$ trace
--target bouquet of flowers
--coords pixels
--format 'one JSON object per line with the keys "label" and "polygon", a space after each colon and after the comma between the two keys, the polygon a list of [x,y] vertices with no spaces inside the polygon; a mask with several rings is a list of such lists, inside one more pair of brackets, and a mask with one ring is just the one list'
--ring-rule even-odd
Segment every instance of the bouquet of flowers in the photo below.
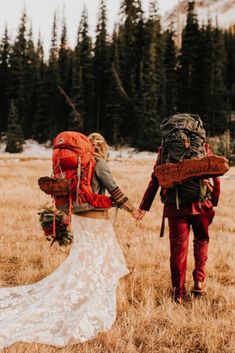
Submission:
{"label": "bouquet of flowers", "polygon": [[[72,235],[68,226],[68,224],[65,218],[66,214],[62,211],[58,210],[54,210],[52,206],[45,206],[41,208],[40,209],[38,213],[39,215],[39,220],[43,230],[45,236],[48,241],[51,241],[51,246],[54,242],[58,242],[59,246],[67,246],[71,244],[73,239],[73,235]],[[53,233],[53,220],[55,216],[55,236]]]}

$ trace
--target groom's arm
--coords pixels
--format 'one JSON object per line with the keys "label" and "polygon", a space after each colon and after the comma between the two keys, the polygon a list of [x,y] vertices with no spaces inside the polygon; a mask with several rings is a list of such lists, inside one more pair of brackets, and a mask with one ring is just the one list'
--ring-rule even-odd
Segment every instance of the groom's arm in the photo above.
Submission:
{"label": "groom's arm", "polygon": [[220,193],[220,178],[218,177],[214,177],[213,180],[213,190],[211,195],[212,199],[211,198],[212,204],[215,208],[218,204]]}
{"label": "groom's arm", "polygon": [[139,207],[140,210],[149,211],[151,207],[153,201],[155,197],[158,190],[159,186],[158,180],[154,174],[152,172],[151,179],[145,192]]}
{"label": "groom's arm", "polygon": [[[211,195],[212,199],[211,198],[212,204],[212,205],[216,207],[218,204],[220,193],[220,178],[218,177],[214,177],[213,180],[213,190]],[[205,144],[205,149],[208,157],[213,155],[213,152],[209,145],[210,144]]]}
{"label": "groom's arm", "polygon": [[139,209],[145,211],[149,211],[151,207],[153,201],[157,193],[159,187],[159,183],[157,178],[155,175],[154,171],[156,167],[157,166],[161,164],[162,154],[162,147],[160,147],[158,151],[158,154],[156,162],[154,166],[150,181],[140,204]]}

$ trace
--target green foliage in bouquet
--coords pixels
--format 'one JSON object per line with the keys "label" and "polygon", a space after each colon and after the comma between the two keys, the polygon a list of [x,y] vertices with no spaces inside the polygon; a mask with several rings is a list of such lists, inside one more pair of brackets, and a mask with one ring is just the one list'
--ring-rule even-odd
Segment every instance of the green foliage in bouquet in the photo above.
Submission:
{"label": "green foliage in bouquet", "polygon": [[39,220],[43,230],[45,236],[48,241],[51,241],[51,245],[55,242],[59,242],[57,243],[61,246],[67,246],[71,244],[73,239],[73,236],[70,231],[67,223],[65,219],[66,214],[62,211],[58,210],[55,211],[55,221],[56,225],[55,230],[56,235],[54,238],[53,231],[53,223],[54,211],[52,206],[45,206],[41,208],[40,209],[38,213],[39,215]]}

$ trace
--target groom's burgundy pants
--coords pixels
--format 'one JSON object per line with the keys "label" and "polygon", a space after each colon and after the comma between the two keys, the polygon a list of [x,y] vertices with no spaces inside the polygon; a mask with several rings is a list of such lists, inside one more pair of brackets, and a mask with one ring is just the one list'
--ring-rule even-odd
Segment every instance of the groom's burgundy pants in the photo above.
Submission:
{"label": "groom's burgundy pants", "polygon": [[195,267],[193,274],[194,281],[199,281],[203,282],[205,279],[205,268],[208,255],[208,247],[209,239],[208,228],[214,216],[214,212],[213,208],[202,207],[199,214],[191,214],[173,217],[168,217],[170,234],[170,263],[172,284],[175,298],[179,298],[185,296],[185,281],[187,266],[187,261],[189,237],[190,227],[192,227],[194,235],[194,251]]}

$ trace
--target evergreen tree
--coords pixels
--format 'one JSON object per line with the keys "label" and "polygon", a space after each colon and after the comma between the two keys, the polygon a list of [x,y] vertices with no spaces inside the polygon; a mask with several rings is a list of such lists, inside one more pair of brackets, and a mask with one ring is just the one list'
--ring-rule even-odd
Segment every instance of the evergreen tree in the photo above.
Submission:
{"label": "evergreen tree", "polygon": [[[97,130],[109,137],[110,142],[116,144],[128,142],[141,149],[155,150],[160,141],[159,126],[161,120],[177,111],[198,113],[206,123],[208,135],[222,134],[226,127],[228,113],[235,108],[235,28],[225,32],[218,28],[213,28],[210,22],[206,25],[199,26],[194,8],[196,1],[188,1],[187,22],[182,34],[182,47],[178,59],[174,42],[174,34],[170,28],[162,33],[158,9],[158,0],[150,0],[150,9],[148,18],[144,16],[140,0],[122,0],[120,7],[120,21],[114,31],[112,39],[108,38],[107,27],[106,4],[105,0],[100,0],[99,14],[96,30],[96,37],[94,47],[89,35],[87,11],[84,7],[79,27],[76,48],[72,50],[68,48],[66,23],[63,19],[60,43],[58,47],[56,16],[54,16],[49,60],[45,61],[42,44],[40,38],[35,49],[33,39],[32,26],[28,29],[27,17],[24,11],[20,21],[17,35],[13,45],[9,44],[7,28],[0,43],[0,132],[7,131],[7,123],[16,108],[24,136],[36,138],[40,142],[44,142],[49,138],[53,138],[60,130],[73,129],[87,133]],[[11,99],[11,112],[8,117]]]}
{"label": "evergreen tree", "polygon": [[228,108],[227,96],[227,92],[225,84],[226,80],[226,60],[227,60],[225,47],[224,36],[223,31],[218,28],[215,28],[214,33],[215,58],[214,69],[213,99],[213,105],[211,121],[211,135],[220,134],[225,131],[227,118]]}
{"label": "evergreen tree", "polygon": [[44,62],[44,52],[42,43],[39,35],[36,52],[37,58],[37,94],[36,111],[34,116],[33,127],[33,137],[40,143],[46,142],[50,135],[50,130],[51,126],[50,122],[48,118],[48,113],[50,110],[50,102],[49,89],[50,83],[48,80],[48,66]]}
{"label": "evergreen tree", "polygon": [[109,49],[107,39],[107,35],[106,24],[107,20],[106,15],[106,5],[104,0],[101,0],[100,5],[99,13],[98,22],[96,29],[96,39],[94,51],[94,66],[95,88],[95,123],[94,127],[96,131],[100,131],[105,134],[106,125],[105,112],[105,108],[107,92],[107,86],[108,78],[107,74],[109,57]]}
{"label": "evergreen tree", "polygon": [[[140,88],[140,81],[141,61],[143,57],[144,47],[144,38],[145,40],[144,27],[143,12],[140,0],[123,0],[121,4],[120,11],[122,18],[122,22],[119,27],[118,40],[118,48],[120,67],[120,72],[118,72],[119,78],[126,93],[129,98],[126,102],[124,115],[122,116],[123,124],[122,130],[124,136],[129,137],[133,140],[136,138],[136,132],[133,128],[136,124],[136,117],[134,113],[134,106],[133,106],[135,100]],[[133,104],[129,104],[132,99]]]}
{"label": "evergreen tree", "polygon": [[25,75],[27,63],[26,54],[27,43],[26,36],[26,30],[27,18],[25,10],[21,18],[21,19],[18,31],[17,37],[11,49],[9,62],[10,70],[10,75],[8,92],[9,92],[10,99],[13,99],[19,116],[19,121],[23,128],[24,135],[27,134],[27,130],[28,126],[24,125],[23,127],[27,109],[27,97],[26,99],[27,92],[25,79]]}
{"label": "evergreen tree", "polygon": [[9,102],[8,89],[10,70],[9,65],[10,47],[7,27],[6,26],[3,38],[0,45],[0,132],[2,132],[6,131],[7,125],[7,120],[9,108]]}
{"label": "evergreen tree", "polygon": [[82,82],[81,69],[81,57],[80,53],[81,45],[81,38],[80,34],[81,30],[80,25],[81,27],[81,22],[80,22],[78,31],[77,36],[77,41],[72,57],[72,75],[71,90],[71,94],[72,100],[76,110],[79,111],[80,115],[77,119],[74,114],[70,114],[69,119],[69,125],[70,129],[81,131],[83,132],[84,130],[84,112],[84,103],[82,100],[83,98],[81,86]]}
{"label": "evergreen tree", "polygon": [[67,39],[67,29],[66,24],[64,18],[63,23],[61,36],[60,45],[58,59],[58,65],[59,71],[60,83],[64,88],[68,88],[69,74],[69,51]]}
{"label": "evergreen tree", "polygon": [[117,80],[117,76],[120,71],[120,65],[118,51],[118,41],[117,34],[115,29],[113,33],[112,40],[110,47],[109,64],[108,62],[107,77],[108,79],[105,106],[106,127],[105,131],[109,139],[110,143],[117,145],[123,143],[122,132],[122,127],[123,123],[122,118],[125,112],[126,100],[125,94],[120,86],[121,83]]}
{"label": "evergreen tree", "polygon": [[7,152],[14,153],[19,153],[23,151],[23,142],[24,142],[23,138],[23,134],[20,125],[19,126],[17,111],[13,101],[12,99],[10,106],[10,108],[8,118],[8,125],[6,135],[7,138],[6,143],[6,147],[5,151]]}
{"label": "evergreen tree", "polygon": [[190,1],[188,4],[187,22],[182,34],[182,43],[181,54],[179,62],[179,98],[178,96],[179,104],[179,110],[183,112],[198,113],[199,106],[197,98],[199,96],[201,83],[200,79],[200,75],[197,74],[200,69],[200,32],[197,17],[195,11],[195,1]]}
{"label": "evergreen tree", "polygon": [[215,55],[213,34],[213,30],[209,21],[207,26],[203,26],[200,31],[201,31],[200,46],[201,49],[198,68],[198,75],[200,76],[201,86],[199,93],[197,98],[199,103],[198,104],[199,107],[198,112],[206,124],[207,134],[211,136],[212,130],[212,121],[214,100],[213,96],[214,84],[214,75]]}
{"label": "evergreen tree", "polygon": [[59,105],[58,103],[60,98],[59,89],[59,79],[58,58],[58,54],[57,31],[57,22],[56,15],[54,15],[51,44],[49,56],[49,61],[48,68],[45,73],[46,75],[45,79],[48,84],[48,117],[50,124],[50,131],[49,138],[53,138],[60,131],[59,112]]}
{"label": "evergreen tree", "polygon": [[166,44],[164,55],[165,82],[165,89],[166,111],[166,115],[169,116],[175,113],[177,109],[177,80],[176,69],[177,65],[176,50],[174,42],[174,34],[172,30],[167,30],[165,34],[165,38]]}
{"label": "evergreen tree", "polygon": [[[68,48],[67,35],[67,30],[65,20],[63,20],[63,24],[60,45],[58,59],[59,81],[60,87],[65,91],[67,95],[70,95],[71,91],[72,69],[72,61],[70,49]],[[66,130],[68,126],[69,114],[71,113],[70,108],[67,103],[64,96],[61,95],[58,102],[59,106],[58,126],[59,130]]]}
{"label": "evergreen tree", "polygon": [[37,56],[34,45],[33,39],[32,24],[28,34],[28,38],[26,44],[25,57],[24,78],[25,100],[25,104],[24,115],[22,118],[22,125],[25,132],[24,134],[26,138],[31,138],[33,133],[32,129],[34,116],[36,111],[37,97],[37,86],[38,82],[37,69]]}
{"label": "evergreen tree", "polygon": [[159,126],[161,118],[160,104],[161,96],[161,78],[158,70],[161,65],[160,50],[160,43],[157,42],[160,34],[160,27],[159,18],[157,12],[156,2],[151,2],[151,6],[150,17],[146,24],[144,33],[145,35],[145,44],[141,62],[140,81],[140,87],[139,92],[136,96],[136,104],[135,102],[138,129],[137,148],[142,149],[155,150],[160,143]]}
{"label": "evergreen tree", "polygon": [[155,151],[160,144],[160,135],[159,133],[160,117],[158,113],[156,96],[157,86],[156,70],[155,61],[155,54],[150,50],[147,59],[143,63],[143,67],[140,79],[140,90],[137,96],[136,107],[136,113],[138,124],[138,138],[135,144],[139,149],[144,150],[150,150]]}
{"label": "evergreen tree", "polygon": [[164,57],[165,43],[161,29],[161,25],[158,6],[158,0],[150,0],[150,16],[147,22],[147,28],[150,38],[153,37],[155,44],[156,57],[155,61],[156,69],[156,90],[157,108],[158,114],[161,120],[166,117],[166,110],[165,83],[166,81],[164,67]]}
{"label": "evergreen tree", "polygon": [[231,110],[235,111],[235,25],[234,28],[230,28],[229,30],[225,32],[225,42],[227,57],[227,59],[226,68],[227,66],[226,84],[228,92],[228,98],[229,110]]}
{"label": "evergreen tree", "polygon": [[72,73],[71,90],[71,94],[72,100],[76,110],[80,112],[80,113],[79,117],[76,117],[73,112],[69,116],[68,127],[69,125],[69,130],[82,131],[83,133],[84,129],[84,117],[82,113],[81,113],[84,109],[84,105],[82,101],[81,86],[81,73],[80,66],[81,68],[80,57],[80,43],[79,34],[76,46],[72,56]]}
{"label": "evergreen tree", "polygon": [[143,12],[140,0],[123,0],[120,7],[121,19],[121,24],[119,28],[120,43],[119,46],[120,63],[122,71],[122,77],[123,83],[127,93],[130,97],[134,97],[135,93],[138,88],[138,81],[140,70],[140,64],[143,53],[144,39],[144,25]]}
{"label": "evergreen tree", "polygon": [[72,100],[76,106],[82,117],[81,125],[82,125],[85,133],[89,133],[93,130],[95,125],[94,120],[94,77],[93,72],[92,49],[92,42],[88,32],[88,17],[86,8],[84,8],[81,19],[78,32],[78,37],[77,44],[75,50],[74,64],[73,73],[73,97],[76,98]]}

